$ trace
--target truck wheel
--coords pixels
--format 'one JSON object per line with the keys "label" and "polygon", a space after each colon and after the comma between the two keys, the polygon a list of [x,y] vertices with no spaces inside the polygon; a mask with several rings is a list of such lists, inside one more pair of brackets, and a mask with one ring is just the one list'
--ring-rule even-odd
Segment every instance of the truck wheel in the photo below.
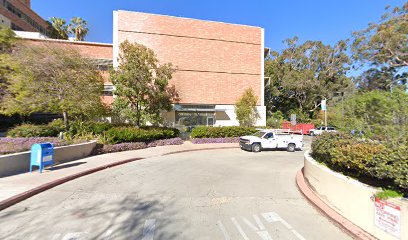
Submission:
{"label": "truck wheel", "polygon": [[295,152],[295,149],[296,145],[292,143],[288,145],[287,150],[289,152]]}
{"label": "truck wheel", "polygon": [[315,135],[314,132],[310,132],[310,136],[314,136]]}
{"label": "truck wheel", "polygon": [[261,150],[261,145],[259,143],[255,143],[253,144],[252,145],[252,152],[260,152]]}

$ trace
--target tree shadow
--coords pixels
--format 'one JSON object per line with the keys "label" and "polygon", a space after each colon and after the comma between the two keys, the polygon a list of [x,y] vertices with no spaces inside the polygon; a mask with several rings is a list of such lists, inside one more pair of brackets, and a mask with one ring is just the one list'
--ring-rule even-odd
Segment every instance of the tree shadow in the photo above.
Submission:
{"label": "tree shadow", "polygon": [[47,207],[47,203],[32,204],[27,206],[15,206],[0,212],[0,220],[7,228],[0,229],[0,239],[65,239],[68,233],[82,232],[82,236],[74,239],[142,239],[144,225],[147,220],[155,220],[156,226],[154,233],[154,239],[179,239],[184,229],[188,228],[188,223],[178,221],[176,225],[172,217],[176,216],[178,212],[174,205],[174,200],[168,199],[162,201],[159,195],[139,197],[136,193],[132,193],[123,197],[116,198],[106,194],[106,198],[82,200],[72,194],[60,203],[65,202],[65,204],[60,204],[53,207]]}
{"label": "tree shadow", "polygon": [[44,169],[46,170],[55,171],[55,170],[64,169],[66,168],[78,166],[84,164],[88,162],[75,162],[77,163],[72,163],[57,165]]}

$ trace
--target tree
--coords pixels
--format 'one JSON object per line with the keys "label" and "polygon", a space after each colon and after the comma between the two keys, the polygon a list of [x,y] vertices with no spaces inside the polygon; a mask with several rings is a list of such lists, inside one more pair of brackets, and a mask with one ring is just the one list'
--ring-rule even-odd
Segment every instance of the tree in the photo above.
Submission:
{"label": "tree", "polygon": [[89,30],[87,26],[87,21],[79,17],[73,17],[68,27],[69,32],[74,35],[75,39],[75,41],[84,41],[85,38],[88,33]]}
{"label": "tree", "polygon": [[396,89],[393,93],[376,90],[367,92],[362,92],[352,95],[343,102],[335,105],[331,112],[333,113],[329,118],[330,121],[341,130],[349,132],[353,129],[356,130],[363,130],[365,135],[374,139],[385,140],[389,142],[398,142],[403,140],[408,135],[408,95],[406,92]]}
{"label": "tree", "polygon": [[16,66],[15,65],[10,59],[10,55],[13,45],[16,41],[14,32],[8,28],[2,27],[0,25],[0,101],[1,103],[2,99],[6,94],[7,93],[8,79],[12,73],[13,73]]}
{"label": "tree", "polygon": [[97,116],[103,109],[100,97],[103,87],[103,80],[100,74],[90,60],[82,57],[77,51],[68,48],[64,49],[51,44],[42,46],[22,46],[12,54],[13,60],[18,63],[20,73],[9,80],[9,93],[5,98],[1,109],[5,114],[10,115],[15,114],[28,115],[34,112],[62,113],[65,126],[68,127],[68,120],[72,117],[87,117],[91,118]]}
{"label": "tree", "polygon": [[[382,17],[378,23],[371,23],[366,29],[353,33],[354,39],[352,46],[353,57],[358,63],[357,67],[361,67],[365,68],[370,67],[367,74],[371,75],[371,81],[380,81],[379,85],[383,85],[384,76],[387,76],[387,83],[389,90],[394,85],[405,85],[407,80],[408,56],[408,1],[401,7],[396,7],[391,12],[389,7],[386,8],[387,12]],[[372,75],[376,70],[386,74],[378,74]]]}
{"label": "tree", "polygon": [[119,64],[118,68],[110,70],[110,78],[115,87],[114,93],[115,97],[113,105],[113,111],[119,119],[133,123],[138,126],[145,125],[147,121],[154,124],[162,122],[161,112],[164,110],[168,111],[172,109],[172,102],[177,102],[179,98],[174,86],[168,86],[170,80],[175,71],[170,63],[160,64],[154,52],[150,49],[142,45],[126,41],[120,44],[120,54],[118,60]]}
{"label": "tree", "polygon": [[257,119],[259,119],[259,115],[257,111],[256,106],[258,98],[257,97],[252,89],[253,88],[248,88],[238,100],[235,105],[235,111],[237,119],[239,122],[240,126],[253,126],[256,122]]}
{"label": "tree", "polygon": [[276,111],[281,110],[287,117],[290,110],[297,111],[306,115],[313,116],[314,111],[319,108],[322,99],[329,99],[333,97],[336,92],[346,92],[352,85],[351,81],[346,75],[350,61],[346,53],[347,45],[345,41],[341,41],[333,46],[326,45],[319,41],[307,41],[302,44],[298,44],[298,37],[284,41],[288,47],[280,53],[276,52],[272,52],[271,58],[266,61],[265,66],[265,75],[270,77],[270,83],[266,88],[266,103],[269,114]]}
{"label": "tree", "polygon": [[399,88],[402,90],[406,90],[408,86],[407,85],[407,77],[408,73],[406,72],[400,73],[396,72],[396,68],[389,68],[383,67],[379,69],[377,68],[371,68],[367,70],[360,75],[356,79],[357,88],[363,91],[381,90],[384,91],[392,91],[393,88]]}
{"label": "tree", "polygon": [[51,17],[50,19],[51,23],[50,21],[51,26],[49,31],[50,37],[57,39],[62,39],[67,40],[69,32],[68,31],[68,25],[67,27],[66,22],[64,19],[56,17]]}

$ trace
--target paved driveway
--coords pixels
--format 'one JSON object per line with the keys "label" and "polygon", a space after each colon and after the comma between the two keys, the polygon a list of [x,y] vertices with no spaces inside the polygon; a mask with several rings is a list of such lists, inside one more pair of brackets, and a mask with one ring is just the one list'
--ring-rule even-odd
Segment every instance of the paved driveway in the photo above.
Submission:
{"label": "paved driveway", "polygon": [[142,160],[96,173],[65,184],[31,198],[12,207],[0,212],[0,239],[140,239],[144,240],[163,239],[209,239],[213,240],[236,239],[350,239],[347,235],[325,218],[304,199],[297,189],[295,183],[295,174],[303,165],[303,152],[290,153],[283,151],[269,151],[256,154],[235,149],[225,149],[183,153]]}

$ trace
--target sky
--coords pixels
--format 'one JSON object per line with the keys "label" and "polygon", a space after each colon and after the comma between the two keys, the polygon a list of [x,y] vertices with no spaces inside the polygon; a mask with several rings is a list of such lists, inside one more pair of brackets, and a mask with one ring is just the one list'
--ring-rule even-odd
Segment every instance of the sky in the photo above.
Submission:
{"label": "sky", "polygon": [[68,20],[74,16],[81,17],[88,21],[90,32],[86,39],[88,41],[108,43],[112,43],[112,11],[117,10],[126,10],[159,14],[239,24],[258,26],[265,28],[265,46],[277,51],[284,49],[283,40],[297,36],[303,41],[310,40],[319,40],[327,44],[333,44],[340,40],[349,38],[352,32],[366,27],[369,22],[377,22],[384,12],[385,6],[402,6],[406,0],[262,0],[150,0],[67,0],[49,1],[32,0],[32,9],[48,21],[50,17],[59,17]]}

